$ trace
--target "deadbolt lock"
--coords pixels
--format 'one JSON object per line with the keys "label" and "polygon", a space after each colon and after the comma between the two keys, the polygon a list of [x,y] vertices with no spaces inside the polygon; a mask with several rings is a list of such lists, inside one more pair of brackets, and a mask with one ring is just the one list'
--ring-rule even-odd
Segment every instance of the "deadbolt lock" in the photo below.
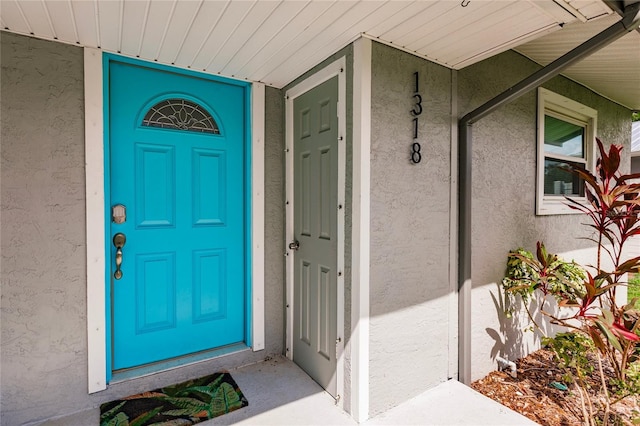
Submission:
{"label": "deadbolt lock", "polygon": [[117,204],[119,205],[114,205],[112,208],[112,221],[116,224],[121,224],[125,222],[126,220],[126,208],[127,207],[122,204]]}

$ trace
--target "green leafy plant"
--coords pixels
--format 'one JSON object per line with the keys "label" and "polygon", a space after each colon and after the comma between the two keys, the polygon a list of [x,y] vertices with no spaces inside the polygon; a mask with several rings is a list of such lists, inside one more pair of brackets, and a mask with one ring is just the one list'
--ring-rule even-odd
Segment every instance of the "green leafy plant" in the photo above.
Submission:
{"label": "green leafy plant", "polygon": [[544,296],[551,294],[560,302],[566,304],[575,304],[585,293],[584,281],[586,277],[586,272],[582,267],[573,261],[567,262],[556,255],[548,253],[543,243],[538,242],[535,258],[531,252],[521,248],[513,251],[508,255],[506,277],[501,281],[509,300],[513,302],[514,296],[519,295],[524,301],[528,301],[538,289]]}
{"label": "green leafy plant", "polygon": [[579,395],[584,423],[588,425],[592,424],[594,408],[589,393],[586,389],[588,388],[587,378],[594,372],[594,366],[588,356],[593,349],[593,343],[590,338],[582,334],[573,332],[559,333],[553,338],[543,338],[542,343],[552,349],[558,361],[558,366],[564,369],[565,373],[563,379],[568,383],[573,384],[575,392]]}
{"label": "green leafy plant", "polygon": [[[557,354],[575,352],[575,342],[589,340],[593,345],[606,399],[604,418],[604,425],[608,422],[610,401],[601,359],[606,358],[615,372],[616,388],[621,396],[636,389],[637,361],[640,354],[640,313],[636,308],[636,299],[625,305],[620,304],[616,297],[617,286],[625,285],[626,275],[640,272],[640,256],[629,259],[625,259],[625,246],[633,236],[640,236],[640,184],[631,181],[640,178],[640,174],[623,175],[619,171],[621,146],[613,145],[606,151],[601,141],[597,140],[600,157],[597,162],[595,174],[575,166],[573,170],[585,183],[586,202],[566,197],[569,207],[582,213],[590,220],[587,225],[593,233],[587,238],[596,244],[596,264],[590,266],[585,275],[581,275],[577,266],[560,266],[558,257],[547,252],[543,243],[538,242],[535,257],[520,249],[510,253],[503,287],[507,294],[520,295],[525,301],[535,297],[543,314],[550,318],[551,322],[561,326],[576,337],[570,340],[565,334],[559,334],[555,343],[549,342]],[[561,309],[564,315],[544,309],[546,295],[553,295],[557,300]],[[605,269],[605,256],[613,267]]]}

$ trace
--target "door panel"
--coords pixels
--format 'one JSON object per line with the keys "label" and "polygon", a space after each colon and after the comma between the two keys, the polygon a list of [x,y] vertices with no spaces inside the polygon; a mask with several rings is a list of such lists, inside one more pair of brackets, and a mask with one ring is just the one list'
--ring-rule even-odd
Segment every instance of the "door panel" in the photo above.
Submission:
{"label": "door panel", "polygon": [[336,397],[337,282],[337,158],[338,128],[337,113],[338,77],[334,77],[295,99],[294,108],[294,235],[301,245],[294,255],[294,327],[293,360],[332,395]]}
{"label": "door panel", "polygon": [[[110,196],[111,205],[126,205],[127,220],[123,224],[111,223],[111,238],[117,233],[126,234],[126,242],[122,250],[122,278],[111,282],[112,300],[113,370],[128,368],[245,341],[246,297],[245,261],[246,257],[245,158],[246,87],[120,62],[112,61],[109,68]],[[115,267],[115,249],[112,245],[110,266]]]}
{"label": "door panel", "polygon": [[167,146],[144,144],[135,144],[135,191],[137,195],[135,199],[136,203],[136,224],[138,228],[151,227],[175,227],[175,196],[176,192],[175,185],[176,181],[174,169],[176,161],[175,154],[175,147]]}

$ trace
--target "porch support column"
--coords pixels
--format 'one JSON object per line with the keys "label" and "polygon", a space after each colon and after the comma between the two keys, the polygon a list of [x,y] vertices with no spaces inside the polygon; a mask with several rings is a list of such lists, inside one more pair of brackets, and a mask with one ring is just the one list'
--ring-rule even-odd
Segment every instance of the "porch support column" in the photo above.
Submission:
{"label": "porch support column", "polygon": [[370,271],[370,170],[371,130],[371,63],[372,41],[366,38],[360,38],[354,42],[353,107],[353,202],[352,249],[351,340],[351,414],[358,423],[366,421],[369,416],[369,357],[370,329],[369,325],[370,305],[369,275]]}

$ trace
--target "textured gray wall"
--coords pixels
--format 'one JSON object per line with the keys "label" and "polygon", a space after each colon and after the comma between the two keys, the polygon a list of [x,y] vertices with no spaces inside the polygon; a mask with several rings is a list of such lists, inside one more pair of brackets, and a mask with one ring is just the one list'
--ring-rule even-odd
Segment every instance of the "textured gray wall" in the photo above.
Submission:
{"label": "textured gray wall", "polygon": [[255,353],[248,351],[113,385],[103,392],[87,395],[86,282],[83,56],[81,48],[1,32],[0,36],[1,50],[1,198],[2,216],[1,227],[2,285],[1,314],[0,414],[2,424],[14,425],[62,416],[95,407],[103,402],[205,374],[224,368],[229,369],[260,360],[267,356],[283,352],[284,267],[281,254],[284,229],[282,96],[280,91],[267,88],[265,190],[266,195],[265,256],[266,350]]}
{"label": "textured gray wall", "polygon": [[[492,359],[499,354],[515,360],[538,347],[539,339],[531,333],[523,331],[524,325],[500,317],[502,307],[497,285],[504,275],[507,252],[521,246],[533,251],[537,240],[543,240],[549,250],[580,261],[590,260],[593,244],[577,238],[587,236],[588,229],[580,224],[585,219],[575,215],[535,216],[536,155],[536,122],[537,92],[533,91],[508,105],[501,108],[474,125],[473,157],[472,278],[474,286],[472,304],[472,376],[476,380],[497,367]],[[459,72],[458,98],[460,117],[537,70],[539,66],[518,54],[510,51],[468,67]],[[598,110],[597,135],[607,144],[614,143],[624,145],[623,164],[629,164],[630,126],[630,111],[605,99],[584,87],[563,77],[557,77],[543,85],[547,89]]]}
{"label": "textured gray wall", "polygon": [[285,328],[285,266],[283,252],[283,246],[285,231],[285,202],[284,161],[284,123],[282,119],[284,108],[283,91],[272,88],[266,87],[265,146],[265,309],[267,329],[266,336],[266,352],[271,353],[284,354],[285,340],[284,332]]}
{"label": "textured gray wall", "polygon": [[17,424],[45,416],[49,413],[61,414],[57,407],[75,407],[77,396],[86,393],[86,253],[85,249],[83,51],[79,48],[2,33],[1,38],[1,142],[1,201],[2,213],[1,230],[2,278],[1,323],[1,396],[2,424]]}
{"label": "textured gray wall", "polygon": [[[402,402],[447,379],[449,356],[449,242],[451,143],[451,70],[381,44],[372,43],[371,177],[370,358],[370,414],[374,415]],[[414,71],[419,72],[424,111],[419,117],[419,141],[422,147],[422,162],[415,165],[409,161],[413,136],[412,117],[409,113],[413,106]]]}

